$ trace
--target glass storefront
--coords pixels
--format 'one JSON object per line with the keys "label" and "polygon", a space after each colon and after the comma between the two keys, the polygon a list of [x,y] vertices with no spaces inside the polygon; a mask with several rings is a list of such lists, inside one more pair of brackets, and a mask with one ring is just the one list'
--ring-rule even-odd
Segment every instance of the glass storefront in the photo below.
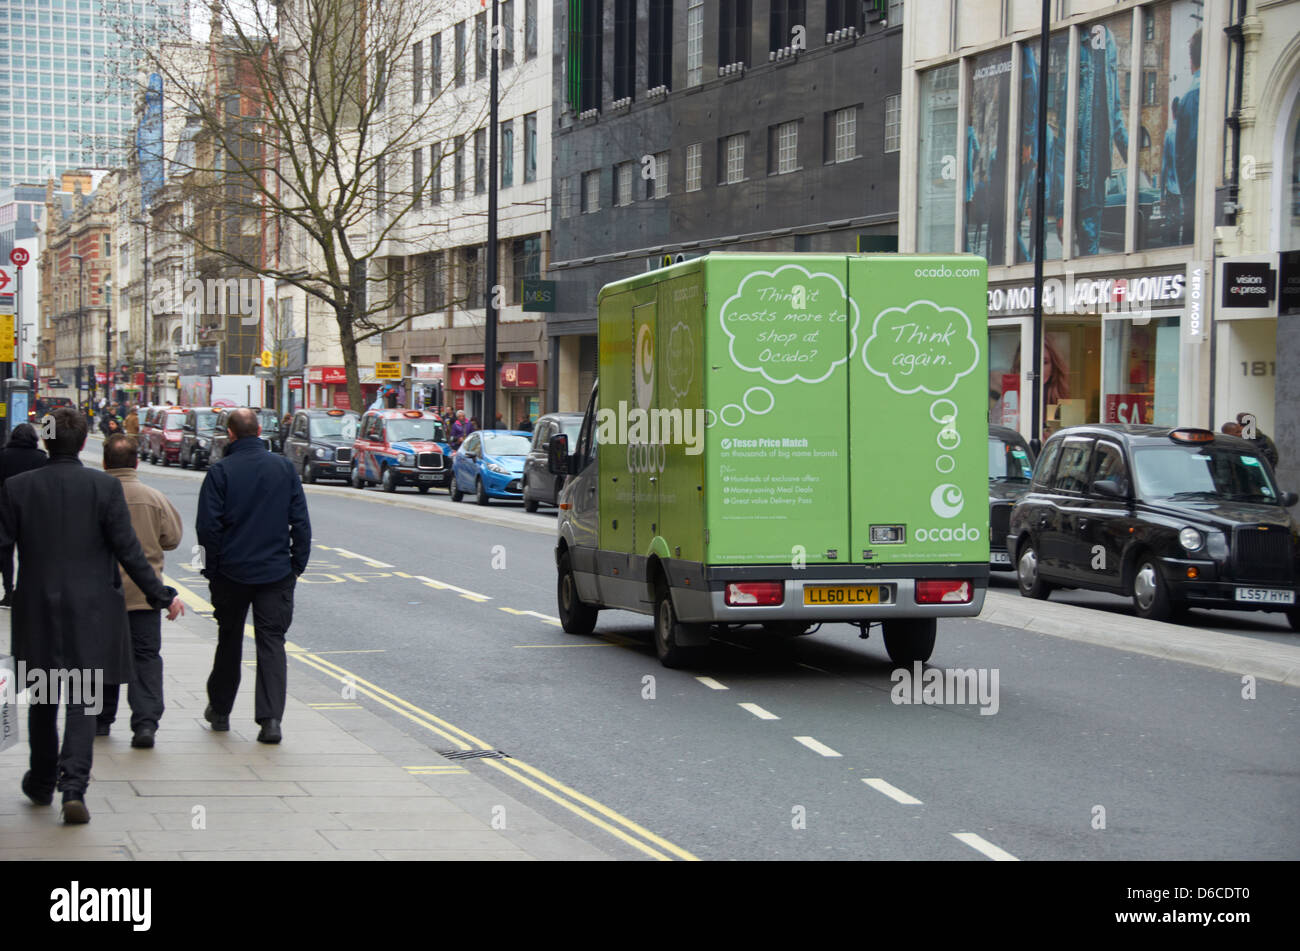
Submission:
{"label": "glass storefront", "polygon": [[921,76],[921,121],[919,137],[917,250],[923,253],[953,253],[956,213],[956,173],[958,102],[958,67],[954,64],[929,71]]}
{"label": "glass storefront", "polygon": [[1010,46],[975,58],[968,87],[967,122],[965,137],[964,251],[982,256],[992,263],[1003,263],[1005,252],[1005,230],[1009,94],[1012,63]]}
{"label": "glass storefront", "polygon": [[[1045,260],[1058,260],[1062,257],[1063,225],[1066,102],[1066,71],[1068,67],[1068,33],[1058,32],[1049,39],[1049,51],[1045,201]],[[1016,263],[1033,261],[1033,220],[1036,204],[1036,179],[1038,163],[1037,114],[1039,103],[1041,76],[1038,45],[1027,44],[1022,47],[1020,140],[1016,203]]]}
{"label": "glass storefront", "polygon": [[1104,378],[1101,422],[1150,424],[1166,426],[1177,426],[1180,323],[1178,317],[1162,317],[1140,322],[1125,318],[1106,319],[1104,323]]}
{"label": "glass storefront", "polygon": [[1079,256],[1124,252],[1127,212],[1128,105],[1130,98],[1132,17],[1124,14],[1079,29],[1079,62],[1074,93],[1076,103],[1074,248]]}

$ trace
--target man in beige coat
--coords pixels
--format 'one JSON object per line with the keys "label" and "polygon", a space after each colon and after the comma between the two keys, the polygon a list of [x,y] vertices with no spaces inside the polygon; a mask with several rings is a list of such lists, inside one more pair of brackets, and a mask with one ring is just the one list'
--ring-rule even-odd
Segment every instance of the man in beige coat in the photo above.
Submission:
{"label": "man in beige coat", "polygon": [[[163,666],[161,656],[161,611],[151,608],[143,592],[123,573],[122,581],[131,634],[133,669],[128,689],[128,702],[131,710],[132,748],[153,748],[156,731],[163,711]],[[113,434],[104,442],[103,469],[122,483],[133,527],[150,565],[159,577],[163,577],[163,552],[177,549],[183,530],[179,512],[162,493],[140,482],[137,475],[138,451],[136,440],[124,434]],[[119,685],[107,685],[102,710],[97,717],[97,735],[107,736],[116,715],[119,698]]]}

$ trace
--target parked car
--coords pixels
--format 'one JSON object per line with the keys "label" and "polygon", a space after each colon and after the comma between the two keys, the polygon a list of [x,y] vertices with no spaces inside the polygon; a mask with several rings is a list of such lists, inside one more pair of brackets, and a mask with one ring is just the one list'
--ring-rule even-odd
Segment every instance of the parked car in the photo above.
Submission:
{"label": "parked car", "polygon": [[182,429],[187,412],[184,408],[172,406],[155,409],[150,415],[147,432],[144,426],[141,432],[145,457],[153,464],[161,464],[166,466],[174,462],[179,463]]}
{"label": "parked car", "polygon": [[353,447],[358,431],[360,415],[350,409],[299,409],[294,415],[284,446],[284,455],[294,466],[305,483],[313,483],[320,479],[347,480],[350,476]]}
{"label": "parked car", "polygon": [[452,452],[448,444],[443,422],[437,414],[426,410],[385,409],[368,411],[362,419],[353,450],[350,474],[351,485],[360,490],[371,484],[378,484],[390,494],[403,485],[415,486],[423,495],[435,486],[446,487],[450,482]]}
{"label": "parked car", "polygon": [[191,407],[187,413],[183,424],[179,462],[182,468],[192,467],[200,469],[207,465],[210,455],[213,439],[217,432],[216,427],[218,412],[210,407]]}
{"label": "parked car", "polygon": [[1006,540],[1012,508],[1015,502],[1029,491],[1035,459],[1032,449],[1015,429],[990,424],[988,442],[989,455],[990,569],[1013,571],[1012,561],[1006,547]]}
{"label": "parked car", "polygon": [[1013,507],[1006,544],[1015,558],[1021,594],[1031,598],[1047,598],[1055,587],[1090,588],[1129,596],[1140,617],[1165,621],[1193,607],[1286,612],[1293,629],[1300,630],[1300,526],[1287,509],[1298,501],[1296,493],[1278,489],[1270,466],[1251,442],[1201,429],[1103,424],[1067,428],[1053,435],[1044,447],[1028,493]]}
{"label": "parked car", "polygon": [[549,474],[547,452],[551,435],[566,434],[571,444],[575,444],[583,419],[583,413],[549,413],[539,418],[533,427],[531,448],[525,460],[521,488],[525,512],[535,512],[540,504],[556,505],[565,476]]}
{"label": "parked car", "polygon": [[138,412],[139,430],[137,437],[139,459],[143,461],[149,458],[150,434],[155,428],[156,413],[165,407],[157,405],[150,405],[141,408]]}
{"label": "parked car", "polygon": [[531,448],[532,434],[525,431],[495,430],[475,431],[464,440],[453,459],[451,493],[453,501],[461,501],[466,494],[473,493],[478,504],[487,505],[491,498],[517,500],[522,498],[521,486],[524,461]]}
{"label": "parked car", "polygon": [[[262,430],[260,437],[266,449],[271,452],[279,452],[279,418],[274,411],[254,407],[253,410],[257,416]],[[230,414],[242,407],[227,407],[221,408],[213,407],[219,412],[215,425],[216,432],[213,438],[210,461],[215,462],[224,456],[229,443],[228,423]]]}

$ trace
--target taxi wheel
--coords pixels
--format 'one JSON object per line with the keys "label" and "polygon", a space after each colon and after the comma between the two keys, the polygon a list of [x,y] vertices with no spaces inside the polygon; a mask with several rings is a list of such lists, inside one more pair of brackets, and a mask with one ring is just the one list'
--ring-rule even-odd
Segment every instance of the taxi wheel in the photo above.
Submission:
{"label": "taxi wheel", "polygon": [[562,628],[566,633],[583,636],[591,634],[596,624],[598,608],[583,602],[578,595],[576,583],[573,574],[570,554],[566,551],[560,558],[558,566],[557,591],[558,612]]}
{"label": "taxi wheel", "polygon": [[538,509],[538,502],[530,496],[528,483],[525,478],[522,489],[524,511],[530,513],[535,513]]}
{"label": "taxi wheel", "polygon": [[1144,619],[1162,621],[1169,620],[1182,612],[1170,597],[1168,587],[1160,572],[1156,559],[1147,553],[1139,558],[1137,568],[1132,581],[1132,597],[1136,615]]}
{"label": "taxi wheel", "polygon": [[887,654],[895,666],[908,667],[917,662],[924,663],[930,659],[935,645],[937,626],[937,620],[933,618],[914,618],[908,619],[887,620],[882,623],[883,637]]}
{"label": "taxi wheel", "polygon": [[475,483],[475,499],[477,504],[481,506],[485,506],[489,504],[490,499],[483,484],[481,478],[476,478]]}
{"label": "taxi wheel", "polygon": [[1039,560],[1035,542],[1031,539],[1026,539],[1019,547],[1017,561],[1017,579],[1020,592],[1024,597],[1043,600],[1048,598],[1053,589],[1052,585],[1041,578]]}
{"label": "taxi wheel", "polygon": [[359,489],[363,489],[367,486],[361,475],[359,467],[354,463],[351,468],[350,484],[354,488]]}
{"label": "taxi wheel", "polygon": [[392,467],[385,467],[382,474],[382,487],[383,491],[390,494],[396,492],[397,485]]}
{"label": "taxi wheel", "polygon": [[306,484],[314,484],[316,480],[315,470],[309,460],[304,460],[302,471],[302,481]]}
{"label": "taxi wheel", "polygon": [[430,491],[430,486],[426,485],[421,485],[417,487],[420,494],[426,494]]}
{"label": "taxi wheel", "polygon": [[1294,631],[1300,632],[1300,608],[1292,608],[1287,614],[1290,625]]}

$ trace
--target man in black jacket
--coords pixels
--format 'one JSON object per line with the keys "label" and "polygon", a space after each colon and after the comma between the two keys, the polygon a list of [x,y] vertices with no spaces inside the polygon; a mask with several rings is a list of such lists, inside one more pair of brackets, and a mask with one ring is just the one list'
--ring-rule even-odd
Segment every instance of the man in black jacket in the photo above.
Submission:
{"label": "man in black jacket", "polygon": [[[0,487],[11,476],[44,466],[49,459],[39,447],[36,429],[30,423],[23,423],[15,427],[0,458]],[[13,544],[0,547],[0,575],[3,579],[3,597],[0,601],[0,606],[7,607],[11,606],[13,586]]]}
{"label": "man in black jacket", "polygon": [[[155,609],[167,608],[170,621],[184,612],[175,590],[164,585],[148,562],[133,529],[121,482],[105,473],[83,467],[78,457],[87,437],[88,421],[80,412],[68,406],[53,411],[54,433],[45,442],[51,458],[45,467],[9,477],[0,491],[0,545],[17,544],[21,566],[11,615],[12,653],[28,672],[30,769],[21,782],[23,791],[36,804],[49,805],[56,786],[63,792],[63,821],[82,824],[90,819],[84,799],[90,776],[99,692],[105,683],[129,682],[131,671],[130,632],[118,566],[119,562]],[[64,742],[60,751],[57,725],[60,686],[67,685]]]}
{"label": "man in black jacket", "polygon": [[292,620],[295,580],[307,567],[310,552],[311,530],[304,492],[292,463],[282,456],[267,452],[259,437],[261,430],[256,414],[245,408],[232,411],[227,422],[230,441],[222,458],[209,468],[200,491],[196,527],[218,626],[218,645],[207,687],[209,703],[204,715],[215,731],[229,731],[229,718],[241,678],[241,653],[245,621],[251,604],[256,643],[255,719],[261,727],[258,741],[279,744],[287,685],[286,634]]}

